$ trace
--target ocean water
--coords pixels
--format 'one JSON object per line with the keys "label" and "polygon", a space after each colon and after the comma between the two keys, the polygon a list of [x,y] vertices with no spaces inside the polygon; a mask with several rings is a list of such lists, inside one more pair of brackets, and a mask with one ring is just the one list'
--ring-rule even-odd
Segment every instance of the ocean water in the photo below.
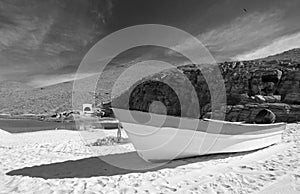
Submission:
{"label": "ocean water", "polygon": [[46,121],[42,121],[30,119],[0,119],[0,129],[4,130],[11,133],[17,133],[30,132],[48,130],[61,129],[74,130],[78,130],[78,127],[74,121],[70,122],[62,122]]}
{"label": "ocean water", "polygon": [[[52,130],[56,129],[58,130],[62,129],[67,130],[87,130],[91,128],[104,129],[116,129],[119,125],[115,123],[104,123],[95,122],[95,120],[85,120],[64,122],[46,121],[42,121],[31,119],[15,119],[1,118],[0,121],[0,129],[4,130],[11,133],[18,133],[31,132],[47,130]],[[109,122],[109,118],[108,121]]]}

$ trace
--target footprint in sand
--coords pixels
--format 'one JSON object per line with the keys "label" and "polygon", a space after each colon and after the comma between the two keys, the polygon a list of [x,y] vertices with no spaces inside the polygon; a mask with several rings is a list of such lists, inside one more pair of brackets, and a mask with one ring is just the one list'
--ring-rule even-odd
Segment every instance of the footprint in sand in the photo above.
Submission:
{"label": "footprint in sand", "polygon": [[254,168],[250,166],[245,165],[238,167],[242,170],[252,170],[250,171],[254,170]]}

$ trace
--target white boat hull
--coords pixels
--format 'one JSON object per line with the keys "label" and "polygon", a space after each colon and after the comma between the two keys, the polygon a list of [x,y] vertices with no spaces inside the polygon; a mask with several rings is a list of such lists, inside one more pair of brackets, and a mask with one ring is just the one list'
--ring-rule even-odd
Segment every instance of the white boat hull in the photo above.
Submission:
{"label": "white boat hull", "polygon": [[[124,128],[128,136],[138,153],[140,157],[147,161],[161,161],[209,154],[238,152],[254,150],[266,147],[280,142],[282,137],[282,133],[286,126],[284,123],[268,124],[261,125],[253,124],[234,123],[212,120],[203,121],[203,120],[183,118],[179,118],[168,116],[151,114],[152,120],[145,124],[141,124],[131,117],[126,116],[125,112],[121,114],[123,118],[119,118],[122,122]],[[135,112],[135,117],[137,113],[140,118],[149,115],[149,113],[139,113]],[[162,116],[165,120],[162,125],[159,121]]]}

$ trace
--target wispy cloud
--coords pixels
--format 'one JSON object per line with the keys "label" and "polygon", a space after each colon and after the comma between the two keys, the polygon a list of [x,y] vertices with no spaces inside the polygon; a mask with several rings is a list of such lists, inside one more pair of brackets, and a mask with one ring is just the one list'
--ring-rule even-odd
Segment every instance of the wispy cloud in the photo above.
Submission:
{"label": "wispy cloud", "polygon": [[209,31],[198,36],[199,40],[211,51],[218,60],[228,60],[237,55],[244,52],[263,46],[265,46],[276,37],[280,36],[281,32],[284,30],[284,26],[280,25],[280,21],[283,15],[283,12],[279,10],[272,10],[264,13],[258,12],[250,13],[246,13],[242,16],[238,17],[228,24],[225,24],[215,29]]}
{"label": "wispy cloud", "polygon": [[97,73],[91,74],[93,73],[68,73],[70,74],[54,75],[40,75],[32,76],[28,82],[25,82],[29,85],[33,87],[43,87],[60,83],[72,81],[89,77],[96,75],[97,75]]}
{"label": "wispy cloud", "polygon": [[255,59],[262,58],[279,53],[295,48],[299,48],[300,46],[300,33],[296,33],[296,34],[285,36],[276,40],[270,44],[268,45],[253,51],[248,52],[240,55],[238,55],[232,58],[232,60],[251,60]]}

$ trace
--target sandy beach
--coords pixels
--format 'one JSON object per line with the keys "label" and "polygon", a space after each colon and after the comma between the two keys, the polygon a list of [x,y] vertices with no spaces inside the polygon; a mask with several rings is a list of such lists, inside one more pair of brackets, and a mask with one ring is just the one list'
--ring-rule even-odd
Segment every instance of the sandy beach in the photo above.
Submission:
{"label": "sandy beach", "polygon": [[[125,193],[271,193],[300,193],[300,124],[289,124],[283,135],[282,143],[255,151],[240,153],[211,155],[172,161],[162,166],[144,162],[137,154],[129,140],[117,145],[88,146],[89,142],[93,142],[98,138],[103,138],[117,135],[115,130],[96,132],[83,132],[64,130],[55,130],[25,133],[11,134],[2,130],[0,132],[0,193]],[[126,140],[126,134],[123,130],[123,136]],[[126,168],[119,168],[126,164]],[[139,170],[130,170],[132,168]]]}

